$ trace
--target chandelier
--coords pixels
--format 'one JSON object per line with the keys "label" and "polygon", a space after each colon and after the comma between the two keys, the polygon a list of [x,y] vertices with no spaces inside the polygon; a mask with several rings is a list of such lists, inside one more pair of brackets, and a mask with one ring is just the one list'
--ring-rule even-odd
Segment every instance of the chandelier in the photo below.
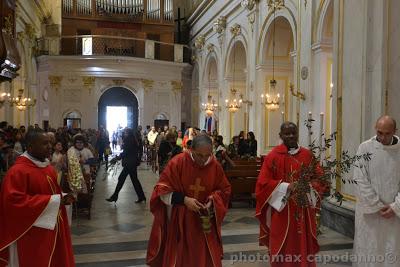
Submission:
{"label": "chandelier", "polygon": [[232,97],[231,100],[226,99],[225,101],[226,103],[226,108],[227,108],[229,112],[234,113],[238,111],[241,107],[243,102],[241,94],[237,100],[236,95],[237,92],[236,89],[232,88],[231,89],[231,93]]}
{"label": "chandelier", "polygon": [[280,95],[277,91],[276,88],[277,82],[274,77],[274,60],[275,42],[276,20],[276,11],[277,9],[281,9],[284,5],[284,1],[275,1],[272,0],[268,1],[268,7],[271,8],[274,16],[273,24],[272,47],[272,78],[269,83],[269,93],[263,94],[261,96],[262,100],[262,104],[264,104],[267,109],[271,111],[275,111],[279,109],[280,105]]}
{"label": "chandelier", "polygon": [[208,116],[212,116],[213,114],[216,110],[218,106],[212,98],[211,93],[211,84],[210,80],[211,72],[211,66],[209,66],[208,81],[209,88],[208,89],[207,103],[202,103],[202,108]]}
{"label": "chandelier", "polygon": [[25,111],[27,107],[30,107],[35,105],[36,103],[36,99],[32,99],[28,97],[23,97],[23,93],[24,89],[19,89],[18,92],[18,96],[16,97],[10,98],[9,101],[11,106],[15,106],[19,111]]}
{"label": "chandelier", "polygon": [[272,94],[268,94],[268,93],[264,95],[264,94],[261,95],[262,101],[262,102],[268,110],[273,111],[275,111],[279,109],[280,101],[280,93],[274,94],[276,87],[277,82],[275,81],[277,80],[273,79],[271,80],[270,81],[269,92],[273,92]]}
{"label": "chandelier", "polygon": [[212,98],[213,97],[209,94],[208,93],[207,99],[208,99],[207,103],[202,103],[203,109],[208,116],[212,116],[215,111],[216,110],[218,106]]}
{"label": "chandelier", "polygon": [[[237,91],[234,87],[235,85],[235,81],[236,63],[236,49],[234,46],[233,54],[234,52],[233,59],[233,72],[232,83],[232,87],[230,90],[231,94],[231,98],[225,100],[226,108],[227,108],[229,112],[234,113],[238,111],[242,106],[242,102],[243,102],[241,94],[238,99],[236,96]],[[236,34],[234,34],[234,42],[233,42],[235,45]]]}

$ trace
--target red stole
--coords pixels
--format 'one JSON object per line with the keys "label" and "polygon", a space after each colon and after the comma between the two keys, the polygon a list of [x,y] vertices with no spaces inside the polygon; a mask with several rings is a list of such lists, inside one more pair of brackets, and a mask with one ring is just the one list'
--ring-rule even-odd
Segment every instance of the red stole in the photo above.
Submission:
{"label": "red stole", "polygon": [[[298,180],[301,164],[307,165],[311,163],[313,155],[310,151],[304,148],[300,148],[299,152],[294,155],[290,155],[285,145],[281,144],[273,149],[265,158],[259,175],[256,187],[256,197],[257,201],[256,208],[256,216],[260,222],[260,244],[267,246],[271,257],[282,255],[284,260],[286,255],[286,262],[271,262],[271,267],[280,266],[308,266],[316,266],[314,262],[307,261],[307,255],[311,257],[319,251],[319,247],[316,236],[315,208],[301,208],[297,206],[293,200],[289,201],[281,212],[277,212],[274,208],[271,207],[271,224],[268,228],[267,221],[267,211],[269,207],[268,201],[271,195],[281,182],[285,182],[290,183],[288,175],[294,172],[293,180]],[[290,262],[290,256],[297,256],[301,256],[301,262]]]}
{"label": "red stole", "polygon": [[[219,163],[213,158],[209,164],[203,167],[199,167],[191,158],[190,154],[187,152],[175,156],[167,165],[154,189],[150,203],[150,209],[154,216],[154,220],[150,237],[147,254],[147,264],[156,267],[185,266],[208,267],[218,267],[222,266],[221,261],[223,254],[221,234],[221,224],[226,213],[230,195],[231,187]],[[167,216],[167,208],[160,198],[160,196],[171,192],[182,192],[185,196],[194,197],[201,202],[205,204],[209,196],[213,196],[213,204],[215,212],[215,217],[212,221],[211,233],[204,233],[201,226],[199,215],[187,209],[185,205],[173,205],[171,216],[169,223]]]}
{"label": "red stole", "polygon": [[33,226],[38,217],[42,214],[49,202],[51,195],[56,194],[61,194],[61,189],[57,182],[57,174],[51,165],[41,169],[28,159],[22,156],[17,158],[15,164],[8,172],[2,183],[0,198],[0,266],[4,266],[8,260],[8,247],[13,243],[18,240],[17,244],[19,263],[20,267],[31,266],[64,266],[66,267],[75,266],[69,227],[65,207],[61,206],[57,220],[56,226],[54,230],[50,230]]}

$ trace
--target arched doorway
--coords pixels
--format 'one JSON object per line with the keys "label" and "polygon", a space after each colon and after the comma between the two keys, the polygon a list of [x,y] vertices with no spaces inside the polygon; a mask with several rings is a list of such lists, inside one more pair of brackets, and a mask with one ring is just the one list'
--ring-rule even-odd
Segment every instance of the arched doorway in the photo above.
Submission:
{"label": "arched doorway", "polygon": [[[105,126],[108,130],[107,123],[107,117],[110,117],[110,114],[106,115],[110,110],[119,108],[123,111],[108,120],[114,122],[122,121],[126,122],[126,127],[136,130],[138,123],[138,101],[135,95],[129,90],[125,88],[121,87],[113,87],[104,92],[100,98],[98,104],[98,125],[100,128],[100,125]],[[124,127],[125,125],[120,125]]]}
{"label": "arched doorway", "polygon": [[[279,129],[283,121],[288,120],[292,120],[291,115],[291,106],[289,86],[294,76],[294,61],[293,56],[294,46],[294,42],[293,38],[294,34],[290,23],[286,17],[282,16],[278,16],[274,19],[272,19],[267,29],[266,35],[264,39],[261,62],[260,74],[262,78],[262,84],[263,94],[270,93],[270,80],[273,79],[276,81],[276,92],[280,94],[280,102],[279,109],[274,111],[269,110],[263,106],[265,114],[264,129],[264,150],[268,151],[274,147],[280,144]],[[275,47],[272,45],[275,40]]]}

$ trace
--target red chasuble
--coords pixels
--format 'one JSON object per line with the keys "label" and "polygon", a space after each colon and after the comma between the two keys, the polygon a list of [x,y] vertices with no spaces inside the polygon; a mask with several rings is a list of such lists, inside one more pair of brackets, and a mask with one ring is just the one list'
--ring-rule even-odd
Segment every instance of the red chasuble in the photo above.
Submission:
{"label": "red chasuble", "polygon": [[50,230],[33,226],[38,217],[42,214],[49,202],[51,195],[56,194],[61,194],[61,189],[57,183],[57,175],[52,166],[50,165],[44,168],[37,167],[32,161],[25,157],[21,156],[17,158],[14,166],[9,170],[1,185],[0,204],[0,266],[5,266],[8,259],[9,246],[14,242],[17,241],[18,258],[20,267],[44,267],[42,266],[66,267],[75,266],[72,248],[70,233],[66,211],[64,206],[60,207],[56,225],[54,230]]}
{"label": "red chasuble", "polygon": [[[223,254],[221,235],[221,224],[226,213],[230,195],[231,187],[220,165],[214,158],[205,166],[201,167],[196,164],[192,159],[189,152],[185,152],[174,157],[168,164],[161,175],[159,181],[155,187],[151,198],[150,209],[154,216],[154,220],[150,237],[147,254],[147,264],[153,267],[169,267],[173,266],[180,267],[194,266],[199,267],[218,267],[222,266],[221,261]],[[209,196],[213,196],[213,205],[215,212],[215,216],[212,220],[211,232],[207,233],[203,232],[199,216],[198,214],[187,209],[185,205],[173,205],[170,220],[168,220],[167,213],[167,207],[160,198],[160,196],[172,192],[182,192],[186,196],[194,198],[205,204]]]}
{"label": "red chasuble", "polygon": [[[260,244],[267,246],[269,248],[271,267],[295,266],[308,267],[316,266],[312,260],[314,255],[319,251],[319,247],[316,237],[316,229],[315,208],[299,208],[291,198],[281,212],[277,211],[269,205],[268,201],[272,193],[277,189],[279,184],[283,182],[290,183],[289,175],[293,174],[293,180],[298,179],[299,172],[302,164],[309,165],[313,156],[311,152],[305,148],[301,148],[297,154],[293,155],[288,154],[287,146],[283,144],[276,147],[265,157],[258,179],[256,186],[256,196],[257,200],[256,211],[256,216],[260,222]],[[270,225],[268,228],[267,215],[269,207],[271,212],[271,218]],[[313,187],[319,192],[319,188]],[[273,262],[274,256],[276,262]]]}

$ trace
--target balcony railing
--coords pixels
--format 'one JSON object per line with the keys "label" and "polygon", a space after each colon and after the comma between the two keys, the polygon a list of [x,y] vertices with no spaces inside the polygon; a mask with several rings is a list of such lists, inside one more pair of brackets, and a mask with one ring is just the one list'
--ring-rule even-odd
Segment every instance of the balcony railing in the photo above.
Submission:
{"label": "balcony railing", "polygon": [[152,23],[174,24],[173,7],[173,0],[62,0],[62,5],[63,17],[70,18],[80,18],[104,20]]}
{"label": "balcony railing", "polygon": [[84,56],[91,55],[114,56],[123,56],[161,60],[175,62],[189,62],[191,56],[189,47],[185,45],[167,43],[145,39],[116,36],[91,35],[82,35],[78,36],[63,36],[60,38],[44,38],[38,39],[36,47],[36,55],[80,55]]}

